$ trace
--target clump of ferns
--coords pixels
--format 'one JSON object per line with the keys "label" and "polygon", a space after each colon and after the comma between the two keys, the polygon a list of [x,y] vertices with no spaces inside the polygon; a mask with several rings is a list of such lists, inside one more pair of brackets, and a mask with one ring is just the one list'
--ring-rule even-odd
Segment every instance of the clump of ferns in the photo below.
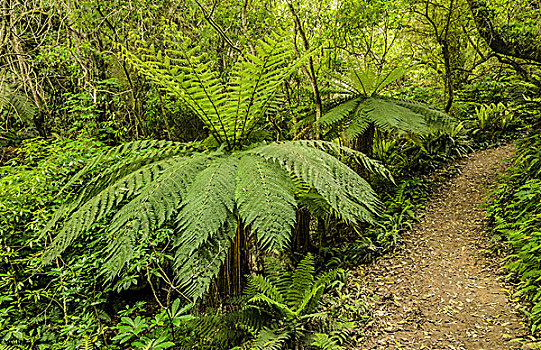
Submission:
{"label": "clump of ferns", "polygon": [[311,254],[307,254],[292,271],[273,259],[269,259],[265,275],[249,275],[243,299],[244,305],[241,310],[224,316],[213,316],[199,319],[199,325],[195,328],[197,335],[213,341],[212,345],[216,348],[226,348],[236,343],[232,340],[243,342],[234,349],[306,349],[310,348],[341,349],[345,343],[352,324],[333,319],[322,305],[323,295],[339,281],[344,279],[344,270],[336,269],[325,272],[316,273],[315,260]]}
{"label": "clump of ferns", "polygon": [[[256,310],[260,315],[260,319],[265,320],[262,328],[254,329],[253,339],[246,343],[252,349],[300,349],[311,346],[318,339],[323,343],[324,335],[327,335],[327,340],[337,345],[345,343],[345,337],[334,339],[341,334],[347,334],[350,325],[333,319],[329,315],[322,307],[322,295],[337,282],[344,279],[344,271],[340,269],[334,269],[320,273],[316,273],[314,258],[309,252],[298,264],[293,271],[288,271],[275,263],[268,266],[269,273],[265,276],[249,276],[248,283],[245,292],[246,303],[245,310]],[[329,338],[330,334],[334,338]]]}
{"label": "clump of ferns", "polygon": [[352,225],[372,220],[378,215],[380,202],[368,182],[331,154],[350,156],[368,171],[390,177],[389,173],[381,164],[354,150],[326,141],[303,141],[250,143],[250,135],[265,119],[265,113],[277,89],[299,65],[299,60],[290,62],[291,44],[284,36],[275,35],[259,42],[256,55],[247,54],[236,63],[226,83],[217,73],[210,70],[209,65],[190,42],[173,36],[168,42],[170,49],[157,52],[153,49],[142,49],[142,55],[125,52],[126,56],[140,72],[184,103],[209,129],[210,139],[197,145],[187,145],[179,142],[146,140],[132,142],[110,149],[86,165],[66,186],[67,191],[78,185],[80,189],[73,199],[58,210],[43,231],[43,235],[54,230],[56,234],[43,256],[44,263],[50,263],[86,234],[91,241],[93,226],[99,222],[106,228],[105,264],[101,272],[106,281],[113,281],[130,262],[143,242],[160,228],[170,224],[173,233],[164,244],[175,276],[173,283],[186,299],[198,299],[205,293],[218,274],[232,243],[242,227],[251,229],[246,233],[255,237],[261,249],[270,252],[280,252],[289,247],[299,201],[294,178],[302,179],[339,218]]}

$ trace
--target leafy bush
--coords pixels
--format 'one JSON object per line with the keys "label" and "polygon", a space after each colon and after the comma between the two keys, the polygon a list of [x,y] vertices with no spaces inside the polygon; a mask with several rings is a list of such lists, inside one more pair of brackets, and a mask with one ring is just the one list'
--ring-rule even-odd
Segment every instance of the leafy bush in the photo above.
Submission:
{"label": "leafy bush", "polygon": [[519,293],[523,298],[531,303],[531,309],[529,313],[533,333],[541,327],[541,256],[539,252],[541,245],[541,136],[537,133],[520,143],[518,152],[513,161],[512,166],[491,195],[491,201],[488,207],[488,217],[493,225],[493,231],[505,238],[512,248],[512,252],[507,256],[507,268],[512,276],[516,276],[521,281]]}
{"label": "leafy bush", "polygon": [[107,290],[95,290],[95,272],[101,263],[94,254],[74,259],[69,254],[64,261],[57,261],[49,268],[39,268],[40,258],[49,237],[40,237],[39,231],[51,216],[54,209],[60,206],[70,193],[59,195],[58,191],[78,168],[102,146],[91,139],[74,141],[33,139],[24,141],[16,156],[0,169],[0,343],[19,344],[28,347],[34,344],[52,345],[88,332],[96,332],[109,317],[95,307],[104,303]]}

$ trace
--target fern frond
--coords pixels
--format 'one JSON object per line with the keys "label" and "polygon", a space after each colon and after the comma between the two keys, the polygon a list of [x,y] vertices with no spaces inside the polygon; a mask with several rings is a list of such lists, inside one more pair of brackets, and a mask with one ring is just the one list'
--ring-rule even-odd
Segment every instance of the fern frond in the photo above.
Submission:
{"label": "fern frond", "polygon": [[290,291],[287,295],[288,303],[291,305],[297,305],[301,304],[306,293],[310,291],[314,281],[314,272],[315,274],[314,259],[312,254],[308,253],[298,264],[295,269],[292,275],[292,285]]}
{"label": "fern frond", "polygon": [[[112,168],[106,169],[106,173],[114,173],[127,167],[143,163],[143,159],[154,152],[166,152],[175,151],[179,149],[185,150],[187,145],[175,142],[160,140],[137,140],[139,141],[128,142],[118,146],[113,147],[96,157],[86,164],[83,168],[70,178],[70,179],[64,186],[61,191],[62,192],[69,188],[75,183],[80,181],[86,176],[92,174],[96,171],[104,168],[104,165],[114,162]],[[98,183],[97,179],[91,182]],[[154,157],[150,156],[151,161]]]}
{"label": "fern frond", "polygon": [[235,205],[234,201],[236,169],[239,161],[237,157],[231,156],[226,158],[215,161],[199,174],[197,178],[191,186],[182,203],[182,207],[177,216],[177,230],[178,234],[175,243],[176,250],[175,257],[175,267],[186,286],[186,294],[197,298],[205,291],[211,280],[217,273],[221,265],[236,231],[236,219],[233,215]]}
{"label": "fern frond", "polygon": [[0,345],[0,350],[19,350],[16,347],[7,345]]}
{"label": "fern frond", "polygon": [[[108,151],[109,156],[98,156],[97,159],[101,159],[105,163],[116,161],[113,165],[95,174],[98,167],[95,160],[78,172],[64,187],[61,191],[64,191],[85,176],[92,174],[94,175],[86,184],[74,200],[63,205],[53,216],[44,229],[42,234],[48,233],[61,219],[74,215],[74,210],[85,208],[86,211],[94,211],[96,215],[99,207],[107,207],[103,214],[111,210],[114,205],[131,196],[138,193],[138,190],[154,179],[152,178],[170,163],[169,158],[181,156],[190,153],[185,145],[169,142],[150,143],[146,142],[142,143],[137,141],[129,144],[127,149],[138,150],[125,159],[121,159],[121,154],[127,151],[125,147],[117,148],[113,151]],[[94,217],[93,221],[99,220],[102,216]],[[138,149],[138,145],[144,148]]]}
{"label": "fern frond", "polygon": [[273,143],[251,151],[268,159],[275,161],[297,176],[301,178],[325,198],[336,212],[344,219],[354,223],[360,221],[373,221],[373,215],[377,213],[380,203],[369,184],[352,170],[334,157],[318,149],[312,148],[297,142],[290,142],[286,143]]}
{"label": "fern frond", "polygon": [[350,99],[339,104],[325,113],[315,124],[321,124],[325,126],[332,125],[341,121],[355,110],[359,104],[364,98],[360,97]]}
{"label": "fern frond", "polygon": [[446,113],[435,108],[429,106],[420,102],[413,101],[393,98],[386,98],[399,105],[409,109],[418,115],[421,115],[424,119],[428,126],[434,130],[446,130],[451,128],[456,125],[456,120]]}
{"label": "fern frond", "polygon": [[260,293],[265,295],[280,303],[284,303],[284,299],[282,293],[278,289],[275,284],[271,283],[266,277],[263,276],[253,275],[248,276],[248,281],[244,293],[247,298],[251,298]]}
{"label": "fern frond", "polygon": [[36,113],[36,106],[24,95],[18,92],[11,87],[5,83],[0,83],[0,111],[7,109],[12,111],[22,122],[28,125],[34,125],[33,118]]}
{"label": "fern frond", "polygon": [[[111,242],[108,247],[109,259],[105,273],[111,278],[118,273],[131,256],[135,241],[146,237],[166,221],[170,219],[180,205],[187,188],[192,182],[196,175],[216,156],[210,153],[186,158],[171,158],[146,165],[106,186],[102,191],[84,203],[77,203],[72,207],[68,205],[58,210],[48,227],[53,227],[59,217],[65,216],[66,212],[70,214],[70,218],[66,220],[42,258],[45,264],[49,263],[60,254],[78,237],[83,233],[91,229],[93,225],[102,219],[116,207],[122,205],[113,217],[109,225],[108,236]],[[131,198],[124,206],[122,201]],[[78,208],[73,211],[73,207]]]}
{"label": "fern frond", "polygon": [[200,154],[193,157],[179,159],[169,162],[169,167],[154,181],[148,184],[138,195],[125,205],[114,215],[109,224],[108,236],[110,243],[107,248],[108,258],[106,273],[109,279],[115,276],[131,257],[137,242],[146,239],[154,231],[173,218],[187,193],[189,187],[200,172],[208,166],[210,162],[215,161],[216,157],[212,154]]}
{"label": "fern frond", "polygon": [[248,299],[248,303],[260,303],[265,305],[271,308],[279,313],[283,317],[290,319],[294,318],[296,315],[295,311],[290,308],[289,306],[274,299],[273,298],[262,293],[258,293]]}
{"label": "fern frond", "polygon": [[341,346],[337,343],[337,341],[331,338],[328,334],[322,333],[316,333],[313,341],[311,345],[323,350],[341,350],[345,348]]}
{"label": "fern frond", "polygon": [[292,62],[291,42],[283,35],[275,33],[258,42],[255,55],[245,54],[234,65],[226,83],[222,82],[218,74],[210,70],[208,62],[204,62],[203,55],[190,41],[178,37],[178,32],[170,31],[166,33],[168,50],[156,52],[153,48],[140,47],[140,54],[134,54],[125,49],[123,52],[130,62],[142,73],[164,89],[166,93],[181,99],[208,128],[218,144],[226,143],[229,150],[236,148],[246,140],[270,107],[277,89],[289,75],[297,69],[303,59]]}
{"label": "fern frond", "polygon": [[399,67],[385,73],[378,74],[370,69],[362,71],[352,69],[348,75],[335,77],[331,82],[338,90],[342,89],[338,97],[331,103],[332,107],[317,123],[326,126],[342,125],[346,139],[352,140],[364,133],[372,123],[381,130],[397,130],[415,134],[428,134],[435,130],[444,130],[453,127],[453,119],[444,113],[421,103],[396,99],[378,95],[386,86],[399,79],[406,73],[406,69]]}
{"label": "fern frond", "polygon": [[407,108],[394,103],[390,100],[377,97],[370,97],[363,101],[362,106],[358,112],[358,117],[369,122],[373,122],[377,127],[383,130],[388,130],[397,129],[417,134],[428,133],[430,130],[422,116]]}
{"label": "fern frond", "polygon": [[381,72],[375,80],[373,89],[370,95],[374,95],[389,85],[402,78],[408,71],[405,67],[397,66],[387,72]]}
{"label": "fern frond", "polygon": [[371,158],[367,156],[363,153],[348,147],[332,142],[320,140],[299,140],[294,142],[296,143],[303,144],[315,148],[331,152],[335,155],[339,156],[341,154],[353,157],[357,163],[363,166],[368,172],[382,176],[384,178],[394,182],[391,172],[379,161]]}
{"label": "fern frond", "polygon": [[209,235],[206,240],[202,241],[196,246],[189,246],[183,245],[177,248],[175,259],[175,269],[183,292],[186,297],[197,299],[201,297],[208,289],[212,281],[219,271],[224,262],[227,253],[237,231],[237,220],[235,216],[228,212],[223,224],[213,235]]}
{"label": "fern frond", "polygon": [[244,220],[246,225],[251,225],[251,229],[257,233],[258,241],[263,248],[276,251],[282,249],[288,245],[292,229],[296,220],[296,203],[293,191],[294,185],[291,179],[285,171],[275,163],[266,161],[263,157],[247,155],[241,158],[238,168],[236,192],[235,196],[238,208],[239,216]]}
{"label": "fern frond", "polygon": [[214,235],[217,230],[222,227],[229,213],[233,213],[234,209],[235,177],[239,159],[231,156],[224,158],[220,158],[209,164],[207,168],[200,173],[183,200],[182,207],[177,216],[177,231],[182,232],[181,236],[177,238],[175,245],[178,247],[192,247],[197,249],[198,245]]}
{"label": "fern frond", "polygon": [[286,332],[282,333],[279,333],[274,330],[266,329],[260,331],[257,337],[250,346],[250,350],[281,350],[290,340],[290,334]]}
{"label": "fern frond", "polygon": [[371,125],[370,121],[360,118],[354,118],[356,119],[348,120],[343,126],[344,130],[343,131],[343,138],[348,141],[353,140],[358,137],[362,135],[366,130],[368,130]]}
{"label": "fern frond", "polygon": [[81,346],[77,349],[82,350],[93,350],[94,348],[93,343],[88,335],[85,335],[84,337]]}

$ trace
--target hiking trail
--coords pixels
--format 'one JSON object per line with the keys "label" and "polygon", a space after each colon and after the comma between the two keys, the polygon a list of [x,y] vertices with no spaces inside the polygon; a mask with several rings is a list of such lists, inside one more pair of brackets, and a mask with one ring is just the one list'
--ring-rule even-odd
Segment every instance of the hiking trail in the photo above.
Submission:
{"label": "hiking trail", "polygon": [[474,153],[462,162],[463,166],[460,173],[443,186],[428,204],[420,222],[402,238],[403,242],[392,255],[382,257],[374,264],[361,267],[353,272],[353,277],[375,300],[374,316],[363,331],[364,339],[354,349],[432,349],[464,349],[471,350],[530,349],[530,346],[508,340],[528,336],[527,319],[518,311],[518,304],[512,298],[513,290],[502,281],[502,273],[496,258],[488,256],[486,248],[490,245],[490,238],[482,233],[485,211],[478,206],[486,199],[487,187],[506,166],[505,160],[513,155],[515,149],[511,144]]}

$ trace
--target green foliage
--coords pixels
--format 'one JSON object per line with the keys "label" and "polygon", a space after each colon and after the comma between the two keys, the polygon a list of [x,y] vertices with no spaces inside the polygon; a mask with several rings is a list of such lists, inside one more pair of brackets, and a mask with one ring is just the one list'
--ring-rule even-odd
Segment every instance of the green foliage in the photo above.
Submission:
{"label": "green foliage", "polygon": [[0,345],[0,350],[17,350],[17,348],[13,346],[4,345]]}
{"label": "green foliage", "polygon": [[478,108],[476,106],[476,125],[473,131],[473,134],[479,141],[487,138],[491,141],[495,140],[502,133],[507,131],[515,126],[516,122],[513,111],[511,110],[501,102],[497,104],[493,103],[488,105],[483,105]]}
{"label": "green foliage", "polygon": [[507,257],[507,263],[506,267],[510,273],[521,281],[519,293],[527,301],[531,303],[529,315],[533,332],[537,331],[541,324],[541,268],[541,260],[539,252],[541,248],[541,183],[539,179],[541,174],[541,139],[538,134],[534,134],[520,144],[518,152],[513,161],[513,165],[497,187],[492,193],[487,215],[493,225],[493,231],[504,238],[511,246],[512,250]]}
{"label": "green foliage", "polygon": [[109,280],[118,275],[134,255],[140,242],[146,242],[154,231],[167,223],[175,221],[175,236],[168,238],[174,242],[174,267],[187,296],[199,298],[208,288],[211,281],[218,272],[237,229],[237,217],[248,223],[265,249],[277,251],[288,246],[293,224],[296,220],[294,190],[290,175],[302,180],[321,195],[323,199],[340,217],[349,222],[371,221],[380,204],[368,183],[337,159],[321,149],[330,149],[347,153],[355,157],[370,170],[389,176],[381,165],[348,148],[321,141],[301,141],[265,144],[242,151],[231,153],[221,150],[190,153],[184,144],[168,142],[136,141],[112,149],[88,164],[68,183],[67,189],[81,181],[88,180],[82,191],[74,199],[59,209],[44,231],[44,235],[58,224],[62,225],[51,245],[44,254],[44,263],[50,263],[85,233],[92,230],[97,225],[106,225],[107,262],[102,272]]}
{"label": "green foliage", "polygon": [[121,317],[121,321],[117,325],[113,327],[117,332],[116,336],[111,339],[117,347],[121,347],[130,344],[135,350],[167,349],[175,345],[175,340],[179,337],[183,337],[182,331],[186,324],[194,318],[192,315],[186,314],[195,304],[188,304],[181,307],[180,299],[176,299],[172,304],[170,308],[163,308],[153,317],[147,317],[139,315],[133,318],[128,315],[134,310],[127,309],[120,313],[126,315]]}
{"label": "green foliage", "polygon": [[384,131],[396,130],[416,134],[428,134],[435,130],[449,128],[452,124],[452,119],[446,114],[421,103],[388,97],[378,94],[386,87],[400,78],[405,74],[405,70],[399,69],[390,70],[387,74],[377,74],[372,70],[352,70],[349,75],[334,77],[330,82],[334,87],[333,93],[341,95],[332,103],[333,105],[317,123],[326,126],[341,125],[346,139],[352,140],[367,130],[372,124]]}
{"label": "green foliage", "polygon": [[93,343],[88,335],[85,335],[83,339],[82,345],[80,346],[78,350],[94,350],[94,348]]}
{"label": "green foliage", "polygon": [[0,82],[0,146],[2,146],[19,143],[22,139],[27,138],[31,135],[36,133],[33,119],[36,113],[36,107],[27,97],[3,82]]}
{"label": "green foliage", "polygon": [[247,344],[250,349],[293,349],[302,344],[318,346],[324,348],[332,348],[339,343],[345,343],[345,339],[334,339],[335,334],[330,338],[324,339],[324,334],[316,335],[315,332],[330,329],[336,329],[347,326],[340,323],[333,326],[331,320],[327,318],[327,313],[320,308],[322,296],[326,288],[338,280],[343,272],[342,270],[331,270],[322,274],[316,275],[314,258],[309,254],[303,258],[292,272],[274,268],[274,272],[266,276],[249,276],[245,294],[247,300],[246,309],[255,309],[262,313],[262,317],[268,322],[254,332],[254,339]]}
{"label": "green foliage", "polygon": [[37,344],[51,347],[58,342],[64,344],[66,349],[75,350],[84,334],[100,335],[109,316],[98,308],[105,303],[109,288],[96,289],[97,268],[103,263],[92,254],[75,258],[70,255],[65,256],[66,266],[61,261],[42,269],[38,267],[46,240],[39,238],[39,231],[51,217],[55,208],[65,201],[68,194],[58,195],[59,190],[64,186],[68,178],[82,166],[83,162],[95,155],[101,144],[91,140],[80,140],[75,141],[35,139],[24,141],[13,159],[0,169],[0,296],[0,343],[19,344],[25,349]]}
{"label": "green foliage", "polygon": [[163,89],[167,94],[180,99],[206,126],[217,144],[226,144],[228,149],[240,148],[248,139],[272,104],[276,91],[286,78],[296,70],[302,61],[298,60],[290,64],[292,51],[291,42],[284,33],[271,34],[263,40],[258,40],[254,54],[246,54],[234,64],[225,83],[218,73],[210,69],[211,63],[205,59],[205,55],[191,40],[181,37],[175,27],[166,31],[165,49],[161,50],[154,47],[146,48],[147,43],[141,43],[139,52],[134,54],[124,48],[124,53],[131,63],[142,73]]}

